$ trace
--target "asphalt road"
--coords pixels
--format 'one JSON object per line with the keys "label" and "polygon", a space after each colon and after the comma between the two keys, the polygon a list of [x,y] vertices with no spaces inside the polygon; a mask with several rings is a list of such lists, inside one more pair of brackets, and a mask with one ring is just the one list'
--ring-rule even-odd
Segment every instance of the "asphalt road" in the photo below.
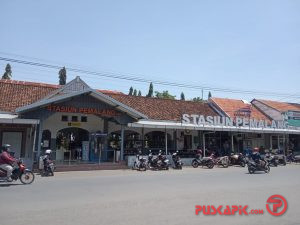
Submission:
{"label": "asphalt road", "polygon": [[[246,168],[232,167],[225,169],[220,168],[208,169],[196,168],[185,168],[181,171],[172,170],[168,171],[153,171],[141,172],[128,170],[55,173],[55,177],[43,177],[37,176],[35,182],[30,185],[20,185],[18,181],[13,185],[6,185],[0,182],[0,224],[7,225],[39,225],[44,224],[71,225],[95,225],[103,224],[107,225],[164,224],[178,225],[193,224],[244,224],[279,224],[300,225],[300,195],[300,165],[289,165],[285,167],[272,168],[269,174],[262,173],[249,175]],[[264,209],[264,215],[206,215],[200,214],[195,216],[195,205],[248,205],[248,209]],[[288,205],[287,211],[281,216],[276,217],[269,214],[266,210],[266,200],[273,194],[281,194],[287,199]]]}

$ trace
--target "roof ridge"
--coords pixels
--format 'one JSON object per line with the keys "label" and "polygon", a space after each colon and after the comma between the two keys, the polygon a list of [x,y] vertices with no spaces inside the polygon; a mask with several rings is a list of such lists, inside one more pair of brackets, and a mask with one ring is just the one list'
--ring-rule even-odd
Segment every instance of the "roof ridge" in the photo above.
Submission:
{"label": "roof ridge", "polygon": [[151,99],[165,101],[174,101],[181,102],[196,103],[205,103],[209,102],[207,100],[203,100],[203,102],[200,102],[191,100],[187,100],[173,99],[159,98],[155,97],[139,96],[125,94],[121,92],[121,94],[117,93],[110,93],[108,94],[115,95],[120,95],[136,98],[140,98]]}
{"label": "roof ridge", "polygon": [[2,79],[1,78],[0,83],[12,84],[19,85],[35,86],[46,87],[59,88],[62,86],[60,85],[53,84],[38,82],[25,81],[15,80]]}

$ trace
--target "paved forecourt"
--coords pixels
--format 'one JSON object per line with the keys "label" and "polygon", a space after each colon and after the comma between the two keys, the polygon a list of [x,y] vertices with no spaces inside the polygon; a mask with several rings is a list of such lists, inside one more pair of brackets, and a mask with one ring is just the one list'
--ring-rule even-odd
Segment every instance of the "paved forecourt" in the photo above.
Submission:
{"label": "paved forecourt", "polygon": [[[186,168],[182,170],[152,171],[141,172],[129,170],[105,171],[70,172],[56,173],[54,177],[43,177],[37,176],[35,182],[31,185],[25,186],[15,182],[12,186],[0,182],[0,208],[1,224],[10,225],[39,225],[45,223],[58,224],[87,225],[112,224],[130,225],[137,224],[141,225],[148,224],[231,224],[287,224],[294,225],[299,224],[300,190],[300,165],[289,165],[284,167],[280,166],[276,168],[272,167],[269,174],[260,173],[252,175],[248,174],[247,168],[236,167],[207,169],[203,168]],[[264,209],[264,215],[205,215],[201,213],[195,216],[195,205],[246,205],[251,209]],[[286,213],[279,217],[271,216],[266,210],[266,201],[273,194],[279,194],[287,198],[288,206]]]}

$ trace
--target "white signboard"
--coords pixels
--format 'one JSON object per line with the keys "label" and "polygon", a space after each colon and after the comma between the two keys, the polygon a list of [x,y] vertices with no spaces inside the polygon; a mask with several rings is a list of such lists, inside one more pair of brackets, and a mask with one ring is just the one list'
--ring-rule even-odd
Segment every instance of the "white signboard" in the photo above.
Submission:
{"label": "white signboard", "polygon": [[183,114],[182,117],[182,123],[185,124],[192,124],[200,126],[203,125],[225,126],[231,127],[235,126],[236,127],[240,127],[261,128],[265,128],[282,129],[286,129],[287,127],[287,122],[283,121],[277,121],[271,120],[273,121],[269,122],[265,120],[258,120],[251,118],[245,118],[237,117],[233,119],[229,117],[211,116],[208,116],[193,114]]}

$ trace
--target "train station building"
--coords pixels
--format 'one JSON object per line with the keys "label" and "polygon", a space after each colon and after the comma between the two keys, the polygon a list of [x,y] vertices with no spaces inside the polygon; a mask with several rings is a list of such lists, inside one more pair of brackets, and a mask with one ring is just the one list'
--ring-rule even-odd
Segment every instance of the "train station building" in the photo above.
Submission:
{"label": "train station building", "polygon": [[198,148],[204,149],[206,153],[213,151],[224,154],[231,152],[242,152],[247,148],[259,147],[262,151],[266,149],[278,149],[286,152],[289,148],[300,152],[300,104],[295,104],[254,99],[250,102],[241,100],[221,98],[211,98],[207,101],[199,102],[153,98],[138,96],[130,96],[117,91],[91,89],[81,78],[77,77],[64,86],[49,84],[8,80],[0,80],[0,142],[11,144],[16,157],[24,158],[29,164],[33,164],[46,149],[53,149],[52,158],[55,159],[57,165],[72,165],[114,163],[126,160],[133,156],[140,150],[146,155],[150,149],[154,151],[162,150],[167,154],[179,150],[183,157],[193,157],[194,151]]}

